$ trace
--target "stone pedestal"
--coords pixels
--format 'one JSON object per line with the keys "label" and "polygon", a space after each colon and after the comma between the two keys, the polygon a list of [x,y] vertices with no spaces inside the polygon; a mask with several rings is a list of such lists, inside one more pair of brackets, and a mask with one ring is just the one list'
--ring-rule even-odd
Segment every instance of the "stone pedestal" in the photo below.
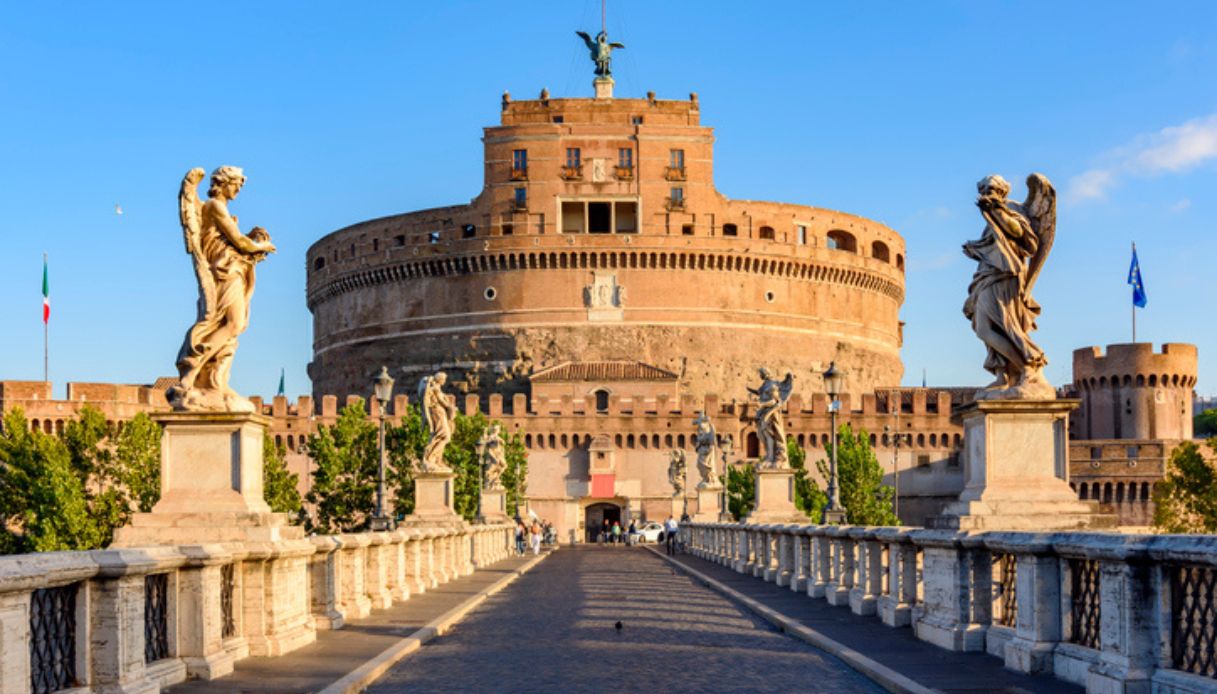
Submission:
{"label": "stone pedestal", "polygon": [[804,523],[808,520],[806,516],[799,512],[794,503],[794,474],[792,469],[757,469],[755,474],[756,486],[756,506],[744,521],[751,524]]}
{"label": "stone pedestal", "polygon": [[161,497],[150,513],[135,514],[130,524],[116,531],[113,546],[120,547],[228,542],[304,540],[304,529],[290,525],[288,514],[272,513],[264,498],[262,445],[269,418],[251,413],[202,412],[157,413],[154,418],[163,428],[161,444]]}
{"label": "stone pedestal", "polygon": [[695,522],[714,522],[720,519],[724,511],[722,507],[722,487],[699,487],[697,491],[698,497],[697,513],[692,517]]}
{"label": "stone pedestal", "polygon": [[506,498],[505,491],[501,489],[493,490],[484,488],[481,493],[478,521],[484,524],[497,524],[510,522],[510,518],[506,512]]}
{"label": "stone pedestal", "polygon": [[1067,416],[1079,404],[1079,400],[1058,399],[1054,400],[980,400],[966,407],[961,413],[965,432],[965,488],[956,501],[946,507],[942,515],[929,519],[927,526],[944,529],[985,530],[1037,530],[1115,527],[1115,517],[1099,514],[1097,502],[1080,501],[1068,484],[1068,449]]}
{"label": "stone pedestal", "polygon": [[613,98],[613,94],[614,80],[610,77],[598,77],[593,82],[596,99],[609,99]]}
{"label": "stone pedestal", "polygon": [[415,478],[415,506],[413,512],[406,517],[404,524],[409,525],[463,525],[463,520],[453,509],[453,492],[455,473],[448,471],[442,472],[416,473]]}

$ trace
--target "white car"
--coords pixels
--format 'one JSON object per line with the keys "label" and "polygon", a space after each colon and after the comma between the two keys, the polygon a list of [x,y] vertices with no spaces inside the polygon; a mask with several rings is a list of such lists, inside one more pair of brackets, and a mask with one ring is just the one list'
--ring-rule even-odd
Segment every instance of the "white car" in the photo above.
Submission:
{"label": "white car", "polygon": [[659,542],[664,532],[664,528],[662,524],[654,521],[648,521],[636,527],[638,533],[641,537],[642,541],[647,542],[655,543]]}

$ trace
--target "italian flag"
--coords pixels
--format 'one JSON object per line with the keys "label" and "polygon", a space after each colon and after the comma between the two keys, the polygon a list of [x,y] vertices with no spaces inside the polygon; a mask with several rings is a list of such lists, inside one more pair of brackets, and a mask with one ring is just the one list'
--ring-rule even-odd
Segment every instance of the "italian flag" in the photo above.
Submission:
{"label": "italian flag", "polygon": [[44,324],[49,323],[50,309],[49,286],[47,260],[44,254],[44,268],[42,282],[43,304],[43,320]]}

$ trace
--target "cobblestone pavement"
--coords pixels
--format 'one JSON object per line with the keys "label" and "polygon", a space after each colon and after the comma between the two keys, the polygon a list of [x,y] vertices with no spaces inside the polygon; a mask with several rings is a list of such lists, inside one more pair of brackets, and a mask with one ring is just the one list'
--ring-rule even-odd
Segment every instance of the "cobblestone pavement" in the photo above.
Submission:
{"label": "cobblestone pavement", "polygon": [[563,548],[476,610],[447,634],[429,644],[391,670],[367,692],[382,694],[401,692],[772,692],[879,692],[883,690],[830,655],[780,633],[734,603],[676,571],[651,554],[635,547],[593,547]]}

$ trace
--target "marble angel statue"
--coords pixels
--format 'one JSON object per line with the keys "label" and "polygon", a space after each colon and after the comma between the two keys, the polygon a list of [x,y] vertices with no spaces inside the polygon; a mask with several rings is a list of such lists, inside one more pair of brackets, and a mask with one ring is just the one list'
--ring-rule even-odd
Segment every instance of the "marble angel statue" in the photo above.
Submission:
{"label": "marble angel statue", "polygon": [[212,172],[207,201],[200,201],[196,189],[205,174],[202,168],[194,168],[185,175],[179,194],[180,219],[187,253],[191,255],[199,290],[196,321],[187,332],[177,358],[179,383],[168,390],[165,395],[175,411],[253,412],[254,404],[231,389],[228,382],[239,337],[248,325],[250,306],[255,284],[254,266],[276,250],[264,228],[254,227],[247,235],[240,232],[235,215],[229,213],[228,204],[237,197],[246,179],[240,167],[222,166]]}
{"label": "marble angel statue", "polygon": [[1056,218],[1056,193],[1048,178],[1034,172],[1027,178],[1028,198],[1022,203],[1007,200],[1012,186],[999,175],[989,175],[977,184],[979,194],[976,203],[986,224],[980,239],[963,244],[963,254],[978,263],[962,310],[985,347],[987,354],[983,367],[997,378],[975,395],[977,399],[1054,399],[1055,392],[1042,373],[1047,361],[1043,350],[1031,340],[1041,308],[1032,295],[1032,290],[1053,244]]}
{"label": "marble angel statue", "polygon": [[421,404],[423,422],[430,435],[419,464],[419,471],[423,473],[450,472],[451,468],[444,463],[444,452],[454,433],[455,415],[455,408],[441,388],[446,382],[446,374],[441,371],[421,379],[418,388],[418,397]]}
{"label": "marble angel statue", "polygon": [[757,432],[763,448],[763,455],[757,466],[763,469],[785,469],[789,465],[784,421],[782,417],[782,410],[793,389],[793,374],[788,372],[781,382],[774,380],[766,368],[760,368],[759,373],[762,383],[758,389],[748,388],[749,392],[757,396],[758,402],[756,417]]}

